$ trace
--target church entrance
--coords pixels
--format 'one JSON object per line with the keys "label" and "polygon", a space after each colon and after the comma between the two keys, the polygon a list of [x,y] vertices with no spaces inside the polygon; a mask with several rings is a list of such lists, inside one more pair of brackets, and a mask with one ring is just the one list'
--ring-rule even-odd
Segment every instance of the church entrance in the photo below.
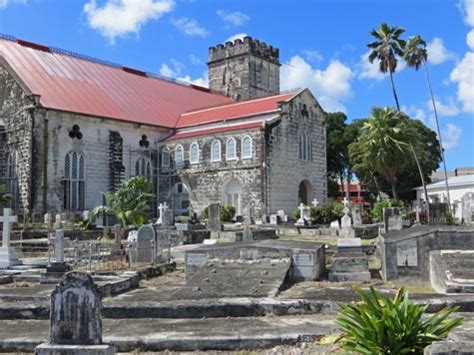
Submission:
{"label": "church entrance", "polygon": [[304,180],[299,184],[298,197],[298,206],[301,202],[302,203],[306,205],[309,205],[312,200],[312,188],[311,184],[308,180]]}
{"label": "church entrance", "polygon": [[237,180],[236,182],[235,180],[230,182],[227,186],[225,191],[226,199],[225,203],[234,207],[236,211],[236,215],[242,215],[242,210],[241,206],[242,202],[242,189],[241,185]]}

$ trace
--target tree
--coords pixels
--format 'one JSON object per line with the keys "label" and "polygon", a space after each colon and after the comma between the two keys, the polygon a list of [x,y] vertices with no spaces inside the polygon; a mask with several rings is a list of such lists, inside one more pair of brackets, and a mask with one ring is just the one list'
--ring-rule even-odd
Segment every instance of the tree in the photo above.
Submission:
{"label": "tree", "polygon": [[349,146],[349,150],[355,171],[360,171],[364,174],[376,172],[385,178],[390,185],[393,198],[398,200],[397,183],[397,175],[404,168],[407,163],[406,155],[410,153],[410,142],[414,139],[412,130],[407,129],[406,118],[399,111],[395,111],[389,107],[384,108],[374,108],[370,117],[362,126],[358,140]]}
{"label": "tree", "polygon": [[427,62],[428,54],[426,48],[426,42],[418,35],[408,38],[404,56],[408,67],[414,68],[417,72],[422,65],[424,70],[427,83],[430,94],[436,121],[437,131],[439,139],[439,148],[444,169],[445,181],[446,186],[449,212],[451,211],[449,186],[444,152],[437,111],[436,104],[434,97],[429,74],[427,67]]}
{"label": "tree", "polygon": [[151,183],[141,176],[137,176],[130,179],[121,184],[116,192],[109,192],[105,194],[106,201],[106,205],[98,206],[92,210],[92,215],[94,218],[100,213],[110,213],[115,215],[120,221],[123,227],[126,229],[131,225],[139,226],[143,224],[147,216],[150,209],[150,200],[154,195],[151,193],[152,187]]}
{"label": "tree", "polygon": [[398,37],[406,31],[402,28],[392,27],[383,22],[378,30],[374,29],[369,33],[377,40],[368,44],[368,46],[372,51],[369,55],[370,64],[374,62],[377,58],[379,62],[379,68],[382,73],[389,73],[392,89],[398,111],[400,110],[400,106],[393,78],[393,74],[397,67],[398,61],[396,56],[404,56],[405,41]]}

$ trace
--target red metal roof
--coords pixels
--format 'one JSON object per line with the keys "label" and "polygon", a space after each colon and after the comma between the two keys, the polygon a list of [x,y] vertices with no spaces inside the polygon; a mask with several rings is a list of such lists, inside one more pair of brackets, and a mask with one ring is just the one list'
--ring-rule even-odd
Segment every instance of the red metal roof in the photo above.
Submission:
{"label": "red metal roof", "polygon": [[278,102],[287,101],[294,97],[298,92],[292,92],[290,93],[279,94],[235,103],[221,105],[213,107],[195,110],[194,111],[181,114],[177,126],[178,128],[198,125],[227,120],[235,119],[264,113],[277,111],[279,109]]}
{"label": "red metal roof", "polygon": [[230,98],[167,80],[149,76],[145,73],[135,69],[108,65],[66,54],[56,52],[45,46],[21,40],[15,41],[0,39],[0,54],[33,94],[40,95],[40,104],[48,108],[159,126],[175,127],[180,114],[187,111],[234,102]]}
{"label": "red metal roof", "polygon": [[166,141],[171,141],[188,138],[215,134],[225,132],[229,132],[241,130],[245,130],[253,128],[263,127],[263,120],[258,122],[254,122],[250,123],[231,126],[212,128],[194,131],[178,133],[166,139]]}

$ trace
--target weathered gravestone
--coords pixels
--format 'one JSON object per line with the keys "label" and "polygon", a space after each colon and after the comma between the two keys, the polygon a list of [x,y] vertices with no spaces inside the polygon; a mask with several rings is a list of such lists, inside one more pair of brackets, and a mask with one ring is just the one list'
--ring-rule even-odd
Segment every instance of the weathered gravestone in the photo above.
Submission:
{"label": "weathered gravestone", "polygon": [[40,355],[73,354],[107,355],[115,353],[113,346],[107,344],[103,344],[102,337],[101,306],[102,308],[101,295],[99,289],[94,283],[90,275],[78,272],[66,273],[51,294],[50,319],[50,337],[49,342],[43,343],[36,347],[35,354]]}
{"label": "weathered gravestone", "polygon": [[113,260],[120,260],[125,259],[125,250],[122,243],[122,239],[124,236],[124,231],[121,225],[117,224],[112,227],[112,231],[114,236],[114,244],[112,244],[111,251],[110,259]]}
{"label": "weathered gravestone", "polygon": [[359,226],[362,225],[362,221],[361,212],[359,207],[353,207],[352,214],[353,225],[355,226]]}
{"label": "weathered gravestone", "polygon": [[223,230],[223,226],[221,222],[220,211],[220,205],[217,203],[213,203],[209,205],[208,210],[208,227],[211,232],[219,232]]}
{"label": "weathered gravestone", "polygon": [[400,210],[400,208],[396,207],[390,207],[388,208],[383,208],[384,233],[386,233],[390,231],[394,231],[403,229],[403,222]]}
{"label": "weathered gravestone", "polygon": [[156,258],[156,234],[155,230],[153,226],[149,224],[150,225],[144,225],[140,227],[137,234],[136,249],[136,256],[133,262],[154,262]]}
{"label": "weathered gravestone", "polygon": [[279,217],[281,222],[286,223],[288,222],[288,214],[287,216],[284,210],[279,210],[278,209],[277,214]]}
{"label": "weathered gravestone", "polygon": [[271,214],[270,217],[270,224],[274,225],[278,225],[280,223],[280,219],[278,215],[276,214]]}
{"label": "weathered gravestone", "polygon": [[340,224],[338,220],[335,220],[330,223],[330,228],[339,229],[340,229]]}
{"label": "weathered gravestone", "polygon": [[164,227],[171,226],[175,225],[174,224],[174,216],[173,212],[168,206],[166,202],[165,203],[161,203],[159,206],[159,217],[156,223]]}
{"label": "weathered gravestone", "polygon": [[302,203],[300,203],[299,208],[298,206],[300,213],[300,217],[295,224],[295,226],[299,226],[310,225],[311,223],[311,211],[310,207],[306,206]]}
{"label": "weathered gravestone", "polygon": [[342,218],[341,219],[341,228],[351,228],[352,226],[352,224],[350,216],[348,214],[350,210],[349,207],[349,202],[346,197],[345,199],[344,197],[343,205],[344,203],[344,207],[343,210],[344,214]]}
{"label": "weathered gravestone", "polygon": [[57,283],[62,277],[65,273],[71,270],[71,266],[65,261],[64,256],[64,250],[65,242],[70,240],[68,238],[64,238],[64,232],[61,230],[56,230],[53,239],[55,261],[49,262],[46,268],[46,272],[42,274],[41,278],[40,283]]}
{"label": "weathered gravestone", "polygon": [[3,214],[4,215],[0,217],[0,221],[3,225],[2,238],[2,244],[0,248],[0,268],[7,268],[11,266],[19,265],[22,263],[18,258],[14,250],[10,246],[10,240],[12,228],[12,224],[17,222],[17,216],[13,216],[11,208],[5,208]]}
{"label": "weathered gravestone", "polygon": [[429,208],[429,218],[430,224],[446,224],[447,220],[446,218],[447,216],[447,207],[448,209],[447,203],[439,202],[441,203],[430,203]]}

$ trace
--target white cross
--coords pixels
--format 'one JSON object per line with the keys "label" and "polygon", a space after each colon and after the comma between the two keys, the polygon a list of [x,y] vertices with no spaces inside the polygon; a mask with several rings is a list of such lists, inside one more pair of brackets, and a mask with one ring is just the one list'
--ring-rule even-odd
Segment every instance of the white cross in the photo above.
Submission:
{"label": "white cross", "polygon": [[10,246],[10,236],[12,228],[12,224],[17,222],[18,220],[17,216],[14,216],[10,213],[13,211],[9,208],[4,208],[4,211],[3,216],[0,216],[0,220],[3,224],[2,243],[2,247],[5,248],[9,248]]}
{"label": "white cross", "polygon": [[63,262],[64,260],[64,234],[63,230],[56,230],[55,235],[55,256],[56,262]]}
{"label": "white cross", "polygon": [[313,207],[317,207],[319,205],[319,201],[315,198],[314,199],[312,202]]}

